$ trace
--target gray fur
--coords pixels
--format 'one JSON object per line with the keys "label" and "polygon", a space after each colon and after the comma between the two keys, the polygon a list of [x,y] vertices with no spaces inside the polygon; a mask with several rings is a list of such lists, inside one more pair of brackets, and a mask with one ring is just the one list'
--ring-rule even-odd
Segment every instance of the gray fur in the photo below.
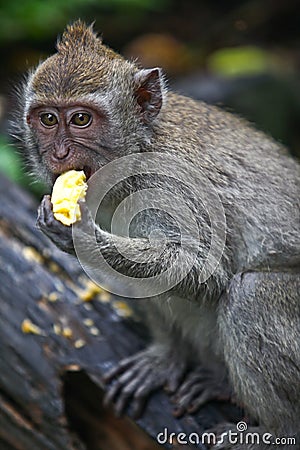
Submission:
{"label": "gray fur", "polygon": [[[73,40],[68,38],[55,56],[43,63],[30,77],[26,88],[20,134],[25,143],[27,158],[32,169],[51,185],[51,174],[41,155],[37,139],[24,120],[31,106],[37,103],[62,104],[75,99],[83,104],[92,104],[107,112],[109,128],[93,145],[93,150],[85,148],[96,168],[100,168],[110,161],[131,153],[156,152],[183,157],[199,171],[199,177],[209,179],[221,200],[225,211],[227,228],[226,245],[221,259],[215,271],[205,283],[199,283],[199,274],[209,249],[211,236],[210,223],[201,204],[201,196],[189,199],[201,232],[201,244],[191,239],[183,260],[188,264],[197,247],[196,261],[190,273],[174,288],[165,294],[139,303],[155,338],[150,357],[157,376],[165,370],[165,362],[178,348],[177,357],[188,367],[203,363],[223,376],[226,366],[235,392],[244,405],[259,422],[262,429],[277,434],[284,433],[295,435],[300,433],[300,337],[299,284],[300,248],[299,209],[299,164],[291,158],[282,146],[244,121],[218,108],[166,91],[164,79],[160,78],[162,106],[148,123],[140,119],[135,94],[139,77],[137,66],[106,50],[100,51],[101,66],[94,91],[85,83],[83,93],[74,81],[74,74],[65,99],[63,92],[50,89],[48,94],[43,88],[49,69],[52,76],[66,76],[62,81],[67,82],[68,64],[74,69],[67,56],[74,58],[74,51],[67,52]],[[111,266],[130,276],[149,277],[169,267],[176,255],[181,240],[163,212],[154,217],[146,213],[135,224],[131,237],[113,236],[100,225],[94,225],[99,249],[95,247],[84,229],[80,231],[90,262],[97,261],[97,254],[100,249]],[[153,174],[145,180],[138,177],[112,192],[116,203],[131,193],[145,187],[161,187],[189,198],[188,192],[173,180],[163,181]],[[166,233],[168,240],[162,255],[160,242],[150,246],[148,236],[153,227]],[[121,256],[115,246],[116,240],[122,253],[131,252],[131,260]],[[40,226],[51,237],[50,225],[40,220]],[[132,262],[145,254],[146,264]],[[85,66],[80,64],[80,77],[84,76]],[[161,384],[169,380],[162,375]],[[60,244],[69,251],[70,246]]]}

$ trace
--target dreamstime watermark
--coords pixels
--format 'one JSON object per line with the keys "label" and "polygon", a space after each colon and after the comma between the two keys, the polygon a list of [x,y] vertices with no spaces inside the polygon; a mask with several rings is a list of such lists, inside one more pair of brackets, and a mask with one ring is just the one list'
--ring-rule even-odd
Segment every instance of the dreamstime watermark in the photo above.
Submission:
{"label": "dreamstime watermark", "polygon": [[176,443],[182,445],[213,445],[217,447],[225,443],[236,445],[234,444],[246,445],[260,445],[260,444],[282,446],[290,445],[292,446],[296,445],[296,437],[275,437],[270,433],[260,433],[248,430],[248,425],[243,420],[236,425],[236,430],[229,430],[219,435],[212,432],[205,432],[201,434],[194,432],[188,434],[183,432],[178,433],[172,432],[170,433],[166,427],[161,432],[157,434],[156,439],[158,443],[163,445]]}
{"label": "dreamstime watermark", "polygon": [[[107,262],[101,252],[97,252],[96,261],[94,251],[92,265],[84,243],[81,239],[81,234],[76,232],[77,227],[73,226],[73,237],[75,250],[79,261],[86,272],[96,283],[102,285],[104,280],[114,280],[108,288],[113,293],[124,296],[140,298],[158,295],[170,289],[183,280],[193,267],[201,249],[201,243],[204,238],[206,245],[209,236],[209,248],[202,252],[201,259],[202,265],[198,279],[199,283],[204,283],[213,273],[222,257],[226,236],[226,220],[223,206],[218,194],[211,181],[202,173],[200,169],[184,158],[163,153],[138,153],[116,159],[97,171],[89,180],[88,197],[88,206],[94,220],[101,204],[112,191],[132,177],[148,177],[147,183],[140,183],[141,188],[130,193],[118,205],[112,217],[109,239],[118,250],[120,255],[135,264],[147,264],[149,268],[149,276],[142,278],[130,276],[118,271]],[[159,273],[151,274],[151,267],[168,246],[170,237],[163,228],[151,229],[148,236],[149,248],[139,251],[139,240],[137,236],[134,241],[134,253],[128,244],[130,237],[130,227],[137,215],[151,209],[161,212],[171,218],[180,235],[180,243],[176,257],[169,261],[169,266]],[[90,236],[94,243],[94,248],[100,246],[93,231]],[[201,205],[203,223],[199,225],[198,206]],[[174,186],[174,192],[170,188],[170,184]],[[181,185],[184,189],[175,189]]]}

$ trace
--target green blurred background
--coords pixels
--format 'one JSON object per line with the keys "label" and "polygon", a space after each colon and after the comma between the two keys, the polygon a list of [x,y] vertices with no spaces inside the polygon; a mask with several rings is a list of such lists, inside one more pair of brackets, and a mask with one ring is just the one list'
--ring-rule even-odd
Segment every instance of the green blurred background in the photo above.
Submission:
{"label": "green blurred background", "polygon": [[9,142],[8,127],[10,115],[16,108],[15,89],[20,83],[29,69],[55,50],[56,36],[61,33],[67,23],[78,18],[91,22],[95,21],[95,27],[103,36],[104,42],[130,58],[138,58],[145,67],[159,66],[164,69],[171,87],[182,93],[213,103],[242,115],[288,146],[294,155],[300,156],[300,82],[299,78],[300,60],[300,9],[298,0],[251,0],[247,1],[225,0],[47,0],[0,0],[0,52],[1,56],[0,81],[0,170],[41,196],[41,186],[35,184],[24,174],[21,151],[16,151],[15,146]]}

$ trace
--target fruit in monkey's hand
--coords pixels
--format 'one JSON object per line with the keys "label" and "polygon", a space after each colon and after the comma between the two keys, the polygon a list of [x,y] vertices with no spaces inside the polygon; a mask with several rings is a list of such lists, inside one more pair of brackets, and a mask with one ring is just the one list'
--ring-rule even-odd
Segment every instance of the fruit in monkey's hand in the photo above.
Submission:
{"label": "fruit in monkey's hand", "polygon": [[86,177],[83,171],[70,170],[59,176],[56,180],[52,190],[51,202],[53,206],[53,214],[56,219],[65,225],[69,226],[81,219],[81,214],[80,207],[78,203],[79,200],[84,200],[85,198],[87,188]]}

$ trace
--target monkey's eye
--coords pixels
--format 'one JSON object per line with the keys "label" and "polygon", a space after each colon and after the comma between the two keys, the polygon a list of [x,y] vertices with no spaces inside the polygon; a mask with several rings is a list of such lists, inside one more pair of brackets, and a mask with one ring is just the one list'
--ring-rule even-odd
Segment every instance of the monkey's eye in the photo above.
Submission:
{"label": "monkey's eye", "polygon": [[43,125],[47,127],[51,127],[57,124],[58,122],[57,118],[54,114],[50,113],[44,113],[40,115],[40,120]]}
{"label": "monkey's eye", "polygon": [[86,126],[90,124],[92,118],[90,114],[86,113],[76,113],[72,116],[71,121],[71,123],[74,125],[82,127]]}

